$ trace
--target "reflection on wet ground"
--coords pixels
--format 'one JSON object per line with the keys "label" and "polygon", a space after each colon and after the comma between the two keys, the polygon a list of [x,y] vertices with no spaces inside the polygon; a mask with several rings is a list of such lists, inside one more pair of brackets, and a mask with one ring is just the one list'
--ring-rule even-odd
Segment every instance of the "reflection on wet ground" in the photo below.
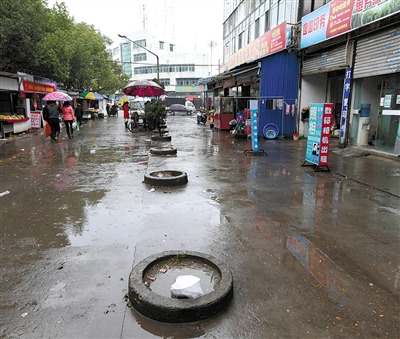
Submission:
{"label": "reflection on wet ground", "polygon": [[[335,154],[330,155],[331,173],[316,173],[310,168],[304,168],[305,141],[260,140],[260,148],[268,152],[267,156],[246,156],[243,151],[251,146],[247,140],[236,140],[224,132],[215,134],[208,126],[197,125],[194,117],[168,117],[168,127],[177,156],[149,156],[149,147],[160,146],[160,142],[151,142],[147,132],[131,133],[124,129],[122,118],[112,117],[87,123],[73,140],[61,139],[60,144],[52,144],[41,136],[30,136],[0,146],[1,184],[0,196],[2,251],[0,337],[61,338],[154,338],[158,337],[181,338],[264,338],[266,332],[270,338],[330,338],[349,337],[397,338],[399,331],[400,260],[399,255],[399,162],[375,157],[345,158]],[[133,265],[150,255],[164,251],[185,249],[208,253],[224,261],[233,273],[235,294],[231,305],[219,316],[194,324],[164,324],[144,318],[134,310],[126,307],[127,279]],[[144,173],[167,169],[187,172],[189,181],[185,187],[154,188],[143,183]]]}

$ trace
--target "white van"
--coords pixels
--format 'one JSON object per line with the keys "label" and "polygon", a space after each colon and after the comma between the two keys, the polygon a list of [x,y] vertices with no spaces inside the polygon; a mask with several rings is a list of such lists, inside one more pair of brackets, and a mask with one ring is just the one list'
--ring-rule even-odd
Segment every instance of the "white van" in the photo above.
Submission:
{"label": "white van", "polygon": [[192,102],[190,101],[186,101],[185,103],[185,107],[192,112],[193,112],[197,109],[196,108]]}
{"label": "white van", "polygon": [[136,98],[132,101],[130,101],[130,113],[137,113],[139,117],[143,117],[145,112],[144,111],[144,106],[146,102],[151,102],[151,98],[145,97],[138,97],[140,98]]}

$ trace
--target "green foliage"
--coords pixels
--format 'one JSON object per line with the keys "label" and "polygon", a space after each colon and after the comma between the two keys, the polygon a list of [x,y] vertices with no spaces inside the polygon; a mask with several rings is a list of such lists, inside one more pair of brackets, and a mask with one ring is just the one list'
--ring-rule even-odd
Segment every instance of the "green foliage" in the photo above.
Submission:
{"label": "green foliage", "polygon": [[124,87],[129,82],[129,77],[122,74],[122,67],[112,60],[111,52],[109,48],[112,42],[108,37],[104,36],[92,26],[82,23],[75,23],[73,17],[70,16],[64,3],[57,3],[51,8],[47,8],[46,0],[8,0],[2,2],[0,8],[0,70],[14,73],[18,71],[45,77],[57,81],[60,87],[89,91],[95,91],[106,94],[114,93]]}
{"label": "green foliage", "polygon": [[152,80],[152,81],[158,84],[164,89],[165,89],[165,87],[164,83],[155,78]]}
{"label": "green foliage", "polygon": [[146,104],[145,107],[144,112],[145,110],[145,116],[146,120],[150,121],[153,120],[153,121],[157,120],[157,121],[161,118],[165,118],[166,114],[165,109],[165,102],[161,100],[154,100],[154,98],[151,102]]}

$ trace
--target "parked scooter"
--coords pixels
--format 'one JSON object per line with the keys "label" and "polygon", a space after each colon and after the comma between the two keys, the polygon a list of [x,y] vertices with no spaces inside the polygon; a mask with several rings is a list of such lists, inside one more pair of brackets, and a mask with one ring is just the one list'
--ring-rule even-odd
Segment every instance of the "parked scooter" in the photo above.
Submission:
{"label": "parked scooter", "polygon": [[207,116],[205,111],[203,110],[197,110],[197,115],[196,113],[197,119],[197,124],[203,123],[205,125],[207,121]]}

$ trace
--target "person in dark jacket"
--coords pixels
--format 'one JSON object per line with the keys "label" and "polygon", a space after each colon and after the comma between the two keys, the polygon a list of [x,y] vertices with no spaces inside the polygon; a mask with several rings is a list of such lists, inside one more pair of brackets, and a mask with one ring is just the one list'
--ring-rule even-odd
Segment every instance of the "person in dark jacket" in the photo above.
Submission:
{"label": "person in dark jacket", "polygon": [[50,137],[53,142],[58,142],[58,138],[60,131],[60,121],[59,119],[60,115],[59,115],[62,111],[61,106],[57,105],[55,101],[48,101],[48,103],[43,109],[43,117],[46,122],[50,125],[51,129],[51,133]]}
{"label": "person in dark jacket", "polygon": [[79,128],[78,126],[79,130],[82,126],[82,120],[84,112],[82,107],[80,103],[78,103],[78,105],[75,109],[75,115]]}

